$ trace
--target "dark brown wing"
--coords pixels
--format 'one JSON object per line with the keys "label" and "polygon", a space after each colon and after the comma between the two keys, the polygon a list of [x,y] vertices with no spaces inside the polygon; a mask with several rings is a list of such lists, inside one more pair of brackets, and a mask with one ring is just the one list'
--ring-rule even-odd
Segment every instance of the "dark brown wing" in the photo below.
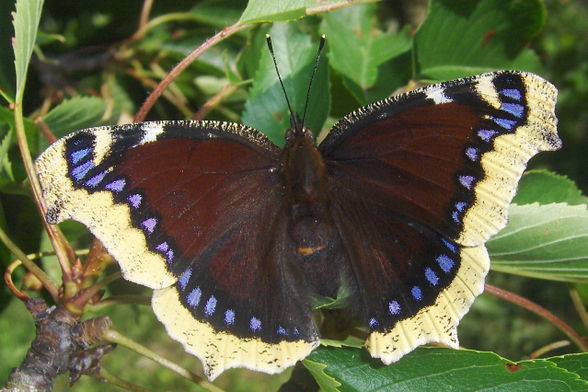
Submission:
{"label": "dark brown wing", "polygon": [[477,295],[481,293],[489,263],[484,242],[506,224],[508,206],[515,192],[518,181],[529,159],[539,151],[559,149],[554,110],[556,91],[551,84],[532,74],[506,71],[481,75],[431,86],[357,110],[339,122],[319,147],[328,168],[332,215],[344,244],[353,270],[359,296],[354,303],[355,313],[373,330],[367,344],[372,355],[389,364],[419,345],[431,341],[438,341],[457,346],[456,326]]}
{"label": "dark brown wing", "polygon": [[57,142],[39,158],[36,164],[43,188],[50,222],[54,223],[67,219],[75,219],[85,224],[102,242],[119,263],[126,279],[154,288],[153,308],[170,334],[203,361],[207,375],[213,379],[226,368],[243,366],[268,372],[280,371],[308,354],[319,342],[310,315],[310,307],[300,292],[305,288],[294,285],[289,279],[285,250],[288,216],[282,200],[276,169],[280,150],[255,130],[236,124],[203,121],[146,123],[81,131]]}

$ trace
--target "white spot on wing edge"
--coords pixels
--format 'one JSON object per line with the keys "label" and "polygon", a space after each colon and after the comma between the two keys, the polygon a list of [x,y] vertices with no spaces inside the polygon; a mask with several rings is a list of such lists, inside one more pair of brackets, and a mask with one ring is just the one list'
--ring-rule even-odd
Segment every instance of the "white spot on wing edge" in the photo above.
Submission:
{"label": "white spot on wing edge", "polygon": [[495,87],[493,82],[496,76],[496,73],[488,73],[475,78],[476,83],[475,85],[475,89],[479,96],[485,101],[494,107],[494,108],[499,109],[502,103],[502,101],[499,96],[499,94]]}
{"label": "white spot on wing edge", "polygon": [[434,88],[430,88],[425,90],[426,96],[427,98],[432,100],[437,104],[447,103],[452,102],[452,99],[446,96],[445,93],[445,89],[441,88],[437,85],[435,85]]}
{"label": "white spot on wing edge", "polygon": [[112,143],[111,129],[108,127],[97,129],[93,134],[95,138],[94,144],[95,143],[93,163],[96,167],[101,164],[107,154],[109,153]]}
{"label": "white spot on wing edge", "polygon": [[140,144],[144,144],[156,141],[157,137],[164,132],[163,123],[159,122],[146,122],[141,124],[141,129],[145,132]]}

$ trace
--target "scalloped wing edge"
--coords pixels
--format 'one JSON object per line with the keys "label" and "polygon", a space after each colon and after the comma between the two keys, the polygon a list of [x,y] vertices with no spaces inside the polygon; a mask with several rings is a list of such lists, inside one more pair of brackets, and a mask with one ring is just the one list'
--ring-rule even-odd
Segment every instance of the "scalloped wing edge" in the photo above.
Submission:
{"label": "scalloped wing edge", "polygon": [[389,332],[372,332],[366,341],[365,345],[372,357],[381,359],[384,364],[388,365],[397,361],[402,357],[421,345],[433,342],[441,343],[453,348],[459,348],[457,332],[457,327],[461,319],[468,311],[477,296],[484,292],[484,279],[489,269],[490,261],[486,248],[482,246],[468,248],[461,248],[460,253],[462,262],[454,281],[440,293],[433,305],[421,309],[415,316],[399,321]]}
{"label": "scalloped wing edge", "polygon": [[220,331],[216,331],[207,323],[195,319],[189,311],[181,304],[176,287],[174,286],[154,291],[152,299],[152,306],[157,317],[166,328],[168,335],[182,344],[187,352],[195,356],[202,362],[205,376],[212,381],[228,368],[242,367],[271,374],[281,372],[307,356],[321,343],[318,339],[308,342],[304,340],[284,341],[274,344],[264,342],[257,338],[242,338]]}

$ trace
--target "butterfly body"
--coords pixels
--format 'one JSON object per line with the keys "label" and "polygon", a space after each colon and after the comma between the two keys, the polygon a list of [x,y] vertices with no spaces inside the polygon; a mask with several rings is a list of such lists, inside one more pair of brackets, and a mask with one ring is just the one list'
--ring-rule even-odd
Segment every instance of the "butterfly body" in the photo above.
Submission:
{"label": "butterfly body", "polygon": [[506,224],[507,209],[528,160],[539,151],[556,150],[561,144],[556,132],[555,87],[536,75],[513,71],[501,71],[434,85],[363,107],[341,119],[317,147],[310,131],[295,118],[281,150],[258,131],[239,124],[209,121],[161,121],[82,130],[57,141],[36,162],[50,224],[73,218],[83,223],[101,240],[120,265],[124,278],[154,288],[153,307],[169,334],[202,360],[207,376],[212,379],[229,367],[243,366],[273,374],[307,356],[320,342],[312,310],[327,297],[338,300],[370,334],[365,344],[371,355],[389,364],[421,344],[438,341],[457,348],[456,326],[482,288],[490,264],[484,242]]}

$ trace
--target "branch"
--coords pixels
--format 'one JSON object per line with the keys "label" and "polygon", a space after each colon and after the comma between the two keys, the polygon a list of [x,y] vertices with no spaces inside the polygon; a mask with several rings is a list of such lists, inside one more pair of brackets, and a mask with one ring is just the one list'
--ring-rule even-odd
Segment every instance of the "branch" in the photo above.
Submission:
{"label": "branch", "polygon": [[566,335],[583,351],[588,351],[588,344],[585,338],[577,333],[574,329],[550,311],[535,303],[525,298],[513,293],[491,285],[487,284],[485,286],[485,291],[493,295],[520,306],[540,316],[550,322]]}

